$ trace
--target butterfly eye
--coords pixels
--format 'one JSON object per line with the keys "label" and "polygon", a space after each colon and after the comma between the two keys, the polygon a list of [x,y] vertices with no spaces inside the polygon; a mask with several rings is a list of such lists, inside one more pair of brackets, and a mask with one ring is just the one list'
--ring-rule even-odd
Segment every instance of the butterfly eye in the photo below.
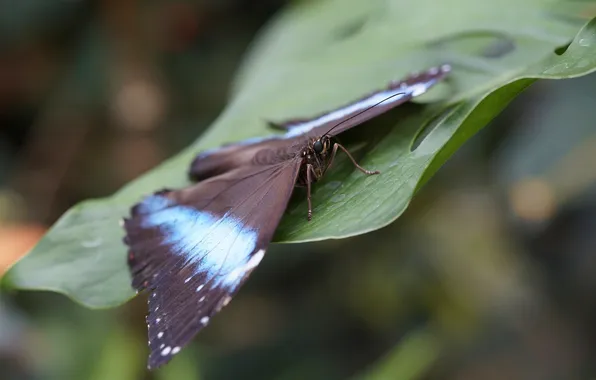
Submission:
{"label": "butterfly eye", "polygon": [[322,142],[320,141],[322,140],[318,140],[313,144],[313,148],[315,152],[315,153],[319,154],[322,153],[324,147]]}

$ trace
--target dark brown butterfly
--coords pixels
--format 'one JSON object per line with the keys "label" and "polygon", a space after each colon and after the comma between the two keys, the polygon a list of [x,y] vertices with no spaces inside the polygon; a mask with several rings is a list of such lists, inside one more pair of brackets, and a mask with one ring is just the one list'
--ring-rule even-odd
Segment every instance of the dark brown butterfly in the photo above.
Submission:
{"label": "dark brown butterfly", "polygon": [[229,302],[262,259],[288,203],[294,187],[300,185],[307,187],[309,205],[307,217],[311,219],[310,186],[323,176],[338,151],[343,151],[360,171],[368,175],[379,173],[361,168],[346,149],[334,140],[335,136],[423,93],[446,76],[450,69],[446,64],[392,83],[385,89],[373,93],[341,108],[309,119],[293,120],[275,125],[286,130],[285,134],[245,141],[200,153],[192,162],[189,175],[197,184],[178,190],[163,190],[145,198],[131,209],[131,218],[124,221],[126,232],[125,242],[130,246],[128,262],[133,278],[132,286],[139,291],[149,289],[149,313],[147,317],[150,351],[149,368],[155,368],[167,362],[176,354]]}

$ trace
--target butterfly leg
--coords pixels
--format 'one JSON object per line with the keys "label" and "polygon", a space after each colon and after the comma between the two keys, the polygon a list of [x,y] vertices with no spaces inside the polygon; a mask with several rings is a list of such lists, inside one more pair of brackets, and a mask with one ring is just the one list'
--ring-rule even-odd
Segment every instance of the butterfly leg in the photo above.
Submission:
{"label": "butterfly leg", "polygon": [[332,150],[331,157],[329,165],[330,166],[337,153],[338,148],[342,150],[349,158],[355,167],[365,174],[367,175],[371,175],[380,174],[380,171],[372,171],[365,169],[358,164],[346,148],[341,145],[337,143],[335,143]]}
{"label": "butterfly leg", "polygon": [[310,175],[316,175],[312,164],[307,164],[307,168],[306,172],[307,178],[307,194],[308,210],[307,219],[309,222],[312,218],[312,213],[311,192],[311,184],[313,181],[313,177]]}

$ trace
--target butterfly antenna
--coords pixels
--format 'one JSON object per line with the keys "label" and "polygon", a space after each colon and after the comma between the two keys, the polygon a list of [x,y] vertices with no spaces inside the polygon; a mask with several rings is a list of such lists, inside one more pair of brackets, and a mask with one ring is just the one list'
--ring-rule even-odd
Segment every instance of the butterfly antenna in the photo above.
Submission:
{"label": "butterfly antenna", "polygon": [[339,126],[360,115],[387,101],[399,95],[404,95],[407,93],[403,92],[401,92],[392,95],[365,109],[357,113],[342,121],[335,125],[330,129],[322,136],[327,136],[330,132]]}

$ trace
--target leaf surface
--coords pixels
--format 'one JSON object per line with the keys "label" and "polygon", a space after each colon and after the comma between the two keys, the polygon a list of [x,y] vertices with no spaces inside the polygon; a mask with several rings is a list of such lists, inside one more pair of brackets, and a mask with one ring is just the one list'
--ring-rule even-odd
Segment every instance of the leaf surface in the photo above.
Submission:
{"label": "leaf surface", "polygon": [[[61,292],[89,307],[109,307],[119,305],[133,296],[119,221],[142,196],[164,187],[175,188],[187,185],[186,173],[191,159],[199,151],[246,138],[271,134],[264,121],[311,116],[340,106],[411,72],[446,62],[454,67],[449,79],[418,100],[416,105],[405,106],[379,121],[363,124],[347,141],[362,166],[382,171],[382,175],[366,177],[353,169],[345,159],[339,160],[323,181],[316,184],[313,197],[314,217],[312,222],[306,222],[306,201],[298,190],[276,234],[276,242],[302,242],[357,235],[383,227],[401,215],[419,187],[466,141],[483,127],[523,90],[537,79],[561,79],[585,75],[596,70],[596,22],[582,26],[596,3],[588,1],[553,2],[544,0],[481,2],[474,0],[454,0],[437,2],[433,0],[364,2],[359,0],[332,0],[317,2],[302,2],[284,11],[260,34],[239,73],[228,106],[204,135],[188,148],[108,198],[83,202],[69,210],[30,253],[12,268],[8,276],[14,286],[25,289],[43,289]],[[553,52],[574,40],[561,56]]]}

